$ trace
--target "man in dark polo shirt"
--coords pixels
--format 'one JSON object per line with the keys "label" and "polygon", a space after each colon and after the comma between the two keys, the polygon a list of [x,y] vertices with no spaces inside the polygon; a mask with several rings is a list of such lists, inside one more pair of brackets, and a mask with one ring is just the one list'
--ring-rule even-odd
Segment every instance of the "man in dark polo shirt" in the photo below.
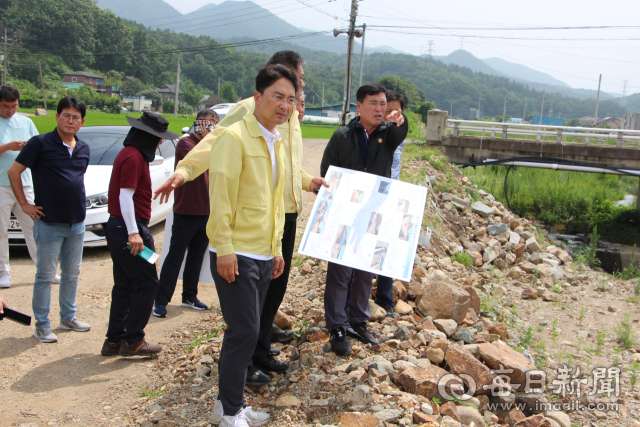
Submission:
{"label": "man in dark polo shirt", "polygon": [[[70,95],[59,101],[56,117],[57,128],[52,132],[34,137],[24,146],[7,173],[15,196],[23,211],[34,219],[33,231],[37,249],[36,273],[32,303],[36,326],[34,336],[44,343],[57,342],[57,337],[51,330],[48,316],[50,308],[51,286],[55,278],[58,259],[62,270],[59,294],[60,316],[60,329],[84,332],[92,328],[89,324],[81,322],[76,318],[76,305],[75,300],[82,256],[85,227],[84,222],[86,215],[84,177],[90,158],[90,149],[86,143],[77,138],[76,134],[83,124],[86,111],[85,104]],[[34,184],[35,206],[28,203],[25,196],[20,175],[27,168],[31,169]]]}
{"label": "man in dark polo shirt", "polygon": [[155,252],[154,240],[148,228],[151,212],[152,190],[149,163],[154,160],[156,149],[164,139],[176,139],[180,136],[168,130],[168,121],[163,117],[154,113],[144,112],[141,118],[126,117],[132,127],[124,141],[124,147],[117,156],[114,162],[108,193],[109,203],[108,210],[110,214],[106,230],[106,240],[112,256],[114,282],[108,329],[101,353],[106,356],[119,354],[125,356],[145,356],[159,353],[163,347],[146,342],[144,329],[149,320],[158,286],[157,267],[138,255],[146,247]]}
{"label": "man in dark polo shirt", "polygon": [[[161,271],[158,292],[155,299],[153,315],[157,317],[167,317],[166,305],[171,301],[184,258],[187,253],[183,275],[182,306],[198,310],[206,310],[207,306],[197,299],[199,277],[204,255],[207,249],[209,241],[206,232],[206,227],[210,211],[209,207],[208,170],[194,180],[187,183],[175,190],[173,210],[173,220],[170,246]],[[218,122],[218,114],[212,110],[202,110],[197,115],[193,132],[183,137],[177,144],[175,158],[176,165],[211,131]]]}

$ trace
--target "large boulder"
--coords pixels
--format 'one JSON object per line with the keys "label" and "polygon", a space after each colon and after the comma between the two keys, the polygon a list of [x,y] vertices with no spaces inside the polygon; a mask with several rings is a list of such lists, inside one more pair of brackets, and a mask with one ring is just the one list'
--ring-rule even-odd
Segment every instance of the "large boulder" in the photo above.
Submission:
{"label": "large boulder", "polygon": [[416,308],[425,316],[430,316],[435,319],[450,319],[455,320],[458,325],[462,323],[467,313],[470,306],[470,295],[457,283],[451,279],[442,271],[436,270],[427,276],[419,302]]}
{"label": "large boulder", "polygon": [[458,375],[466,374],[473,378],[476,387],[475,394],[488,394],[492,389],[484,389],[484,386],[490,386],[493,381],[489,368],[476,358],[466,349],[462,346],[458,344],[453,344],[447,350],[445,356],[445,362],[449,365],[451,373]]}
{"label": "large boulder", "polygon": [[480,356],[487,366],[494,370],[501,369],[501,364],[507,370],[512,372],[504,372],[511,380],[511,385],[520,384],[523,391],[526,380],[526,372],[537,368],[532,364],[527,357],[512,348],[502,341],[498,341],[493,343],[483,343],[478,346]]}
{"label": "large boulder", "polygon": [[434,365],[429,365],[422,367],[410,367],[406,369],[395,378],[395,383],[401,385],[406,392],[423,396],[429,399],[439,396],[438,391],[438,382],[443,376],[449,374],[446,370]]}

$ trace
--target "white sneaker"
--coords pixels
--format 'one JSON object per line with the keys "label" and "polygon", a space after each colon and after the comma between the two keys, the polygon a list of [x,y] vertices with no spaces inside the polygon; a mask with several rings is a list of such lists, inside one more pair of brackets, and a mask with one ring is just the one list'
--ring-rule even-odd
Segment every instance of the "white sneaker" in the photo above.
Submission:
{"label": "white sneaker", "polygon": [[79,332],[85,332],[90,330],[91,325],[80,321],[75,317],[68,321],[60,321],[59,329],[67,330],[71,330]]}
{"label": "white sneaker", "polygon": [[220,426],[223,427],[250,427],[250,423],[249,425],[247,419],[243,414],[239,414],[233,417],[231,416],[224,416],[221,421]]}
{"label": "white sneaker", "polygon": [[210,424],[218,425],[220,424],[223,417],[224,417],[224,413],[222,404],[220,400],[216,400],[214,403],[213,413],[211,415],[209,419]]}
{"label": "white sneaker", "polygon": [[10,281],[10,277],[9,275],[5,275],[0,277],[0,288],[10,288],[11,284]]}
{"label": "white sneaker", "polygon": [[45,328],[43,329],[36,329],[33,335],[35,337],[42,343],[54,343],[58,341],[57,337],[49,328]]}
{"label": "white sneaker", "polygon": [[262,412],[253,411],[252,407],[248,406],[247,408],[241,409],[237,415],[243,415],[246,419],[250,427],[257,427],[265,425],[269,421],[270,415],[266,413]]}
{"label": "white sneaker", "polygon": [[[244,416],[249,427],[257,427],[262,426],[267,423],[270,417],[269,414],[253,411],[251,407],[247,407],[239,410],[235,417],[242,415]],[[214,407],[213,412],[209,419],[209,422],[215,425],[221,424],[221,422],[225,417],[221,401],[217,400],[214,403]],[[234,417],[226,417],[230,419]]]}
{"label": "white sneaker", "polygon": [[56,284],[60,284],[61,278],[60,276],[56,274],[54,277],[54,279],[53,283]]}

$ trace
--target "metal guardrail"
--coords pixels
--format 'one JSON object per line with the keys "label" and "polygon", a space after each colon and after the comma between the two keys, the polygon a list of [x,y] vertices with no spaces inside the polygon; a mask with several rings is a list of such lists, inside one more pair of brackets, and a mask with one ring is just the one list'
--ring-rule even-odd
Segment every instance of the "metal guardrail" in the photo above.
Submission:
{"label": "metal guardrail", "polygon": [[538,140],[542,140],[542,136],[556,136],[556,143],[561,144],[563,135],[573,137],[584,138],[586,143],[590,143],[591,138],[597,139],[617,139],[616,146],[618,148],[622,147],[623,140],[634,141],[640,141],[640,130],[616,129],[590,128],[546,125],[538,125],[514,123],[505,123],[459,120],[450,119],[446,121],[451,130],[451,135],[458,136],[460,131],[491,132],[491,137],[495,137],[497,132],[500,132],[503,140],[506,140],[509,134],[520,135],[536,135]]}

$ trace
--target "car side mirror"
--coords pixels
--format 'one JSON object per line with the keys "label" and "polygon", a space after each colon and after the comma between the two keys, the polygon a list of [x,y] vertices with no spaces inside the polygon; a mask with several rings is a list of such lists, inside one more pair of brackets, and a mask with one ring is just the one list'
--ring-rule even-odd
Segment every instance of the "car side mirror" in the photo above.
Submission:
{"label": "car side mirror", "polygon": [[151,166],[159,165],[163,164],[164,160],[165,159],[161,156],[156,154],[154,160],[148,164]]}
{"label": "car side mirror", "polygon": [[190,128],[188,127],[184,127],[183,126],[182,131],[183,134],[188,133]]}

